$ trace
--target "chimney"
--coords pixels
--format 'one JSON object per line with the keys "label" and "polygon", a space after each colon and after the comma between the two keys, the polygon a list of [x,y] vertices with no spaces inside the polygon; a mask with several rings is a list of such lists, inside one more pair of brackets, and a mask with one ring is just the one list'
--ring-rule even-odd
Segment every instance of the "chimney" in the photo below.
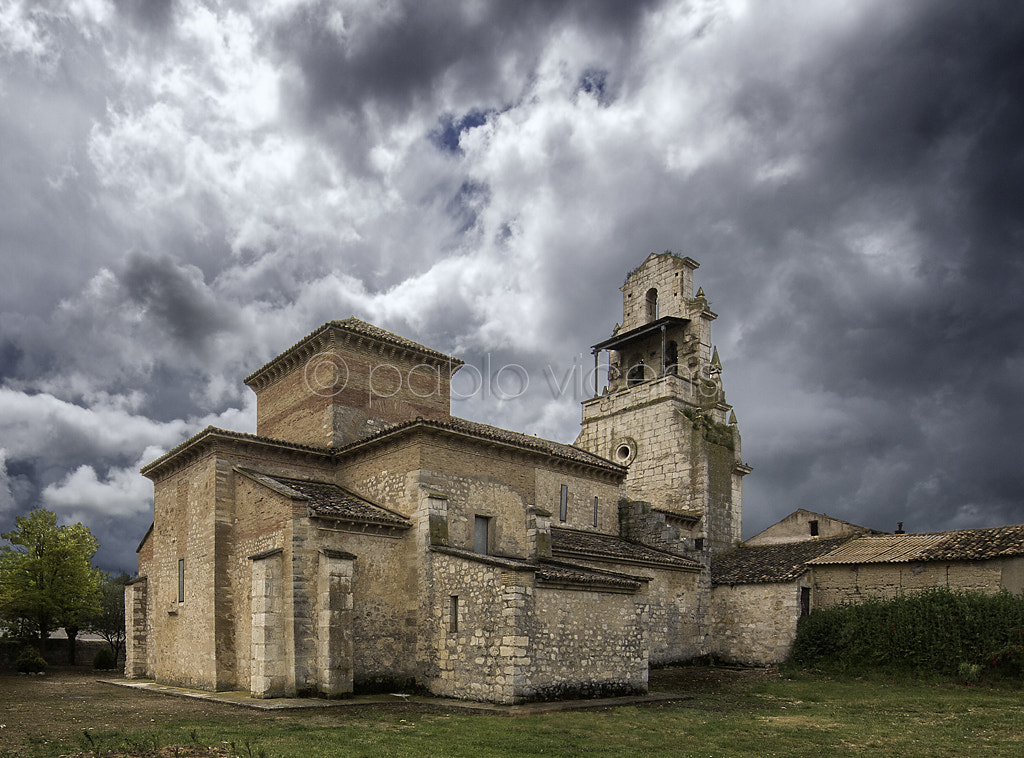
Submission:
{"label": "chimney", "polygon": [[903,529],[903,522],[898,522],[897,529],[896,528],[895,534],[905,534],[905,531]]}

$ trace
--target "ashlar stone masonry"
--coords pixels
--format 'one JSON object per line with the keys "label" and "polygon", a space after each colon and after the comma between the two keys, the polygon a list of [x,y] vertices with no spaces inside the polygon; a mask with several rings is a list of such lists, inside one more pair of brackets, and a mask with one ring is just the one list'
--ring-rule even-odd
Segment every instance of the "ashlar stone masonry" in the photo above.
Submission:
{"label": "ashlar stone masonry", "polygon": [[739,429],[722,387],[722,368],[709,331],[715,317],[703,292],[692,292],[696,261],[666,253],[650,255],[623,284],[623,324],[592,350],[607,368],[607,388],[583,404],[583,431],[572,446],[452,417],[449,384],[462,361],[354,318],[324,324],[244,380],[257,396],[257,434],[207,428],[142,469],[154,484],[154,522],[139,548],[139,576],[126,595],[129,628],[126,676],[208,690],[244,690],[259,698],[311,694],[340,698],[355,692],[418,690],[451,697],[500,703],[647,691],[648,665],[689,659],[710,652],[709,556],[740,541],[742,478],[750,469],[741,462]]}

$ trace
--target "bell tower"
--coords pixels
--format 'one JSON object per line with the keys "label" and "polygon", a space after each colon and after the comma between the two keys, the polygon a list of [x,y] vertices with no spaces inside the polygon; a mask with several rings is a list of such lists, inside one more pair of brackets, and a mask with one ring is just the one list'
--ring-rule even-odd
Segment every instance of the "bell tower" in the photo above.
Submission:
{"label": "bell tower", "polygon": [[651,255],[627,276],[623,287],[623,322],[615,327],[612,336],[592,347],[596,367],[607,353],[607,385],[603,393],[582,403],[582,431],[574,445],[628,467],[619,519],[623,535],[680,552],[729,549],[739,543],[742,533],[742,478],[751,470],[741,460],[740,437],[734,412],[726,402],[721,380],[722,366],[711,340],[711,322],[717,318],[702,290],[693,291],[693,273],[700,265],[692,259],[668,252]]}

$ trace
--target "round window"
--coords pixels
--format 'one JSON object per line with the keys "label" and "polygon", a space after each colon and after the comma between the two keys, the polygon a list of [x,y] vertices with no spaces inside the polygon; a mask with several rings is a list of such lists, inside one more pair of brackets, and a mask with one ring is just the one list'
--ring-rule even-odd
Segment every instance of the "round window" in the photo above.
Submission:
{"label": "round window", "polygon": [[628,438],[617,441],[612,448],[612,459],[617,463],[624,466],[630,464],[636,455],[636,444],[634,440]]}

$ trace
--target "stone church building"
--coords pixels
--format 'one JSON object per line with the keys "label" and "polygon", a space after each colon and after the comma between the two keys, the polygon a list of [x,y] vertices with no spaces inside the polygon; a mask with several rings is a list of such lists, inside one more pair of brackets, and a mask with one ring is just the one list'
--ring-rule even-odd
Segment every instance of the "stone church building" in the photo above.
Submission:
{"label": "stone church building", "polygon": [[439,696],[506,703],[538,699],[645,692],[649,665],[685,660],[710,653],[710,555],[737,545],[741,538],[743,465],[736,421],[722,389],[720,363],[710,337],[713,313],[703,292],[692,290],[696,261],[668,253],[651,255],[625,279],[622,320],[610,337],[592,347],[596,365],[609,376],[606,389],[582,405],[582,431],[572,446],[454,417],[450,412],[450,384],[462,361],[354,318],[326,323],[244,379],[258,397],[256,435],[208,427],[142,469],[155,487],[154,521],[139,548],[139,571],[126,596],[128,629],[127,676],[207,690],[246,690],[256,697],[349,693],[417,687]]}

